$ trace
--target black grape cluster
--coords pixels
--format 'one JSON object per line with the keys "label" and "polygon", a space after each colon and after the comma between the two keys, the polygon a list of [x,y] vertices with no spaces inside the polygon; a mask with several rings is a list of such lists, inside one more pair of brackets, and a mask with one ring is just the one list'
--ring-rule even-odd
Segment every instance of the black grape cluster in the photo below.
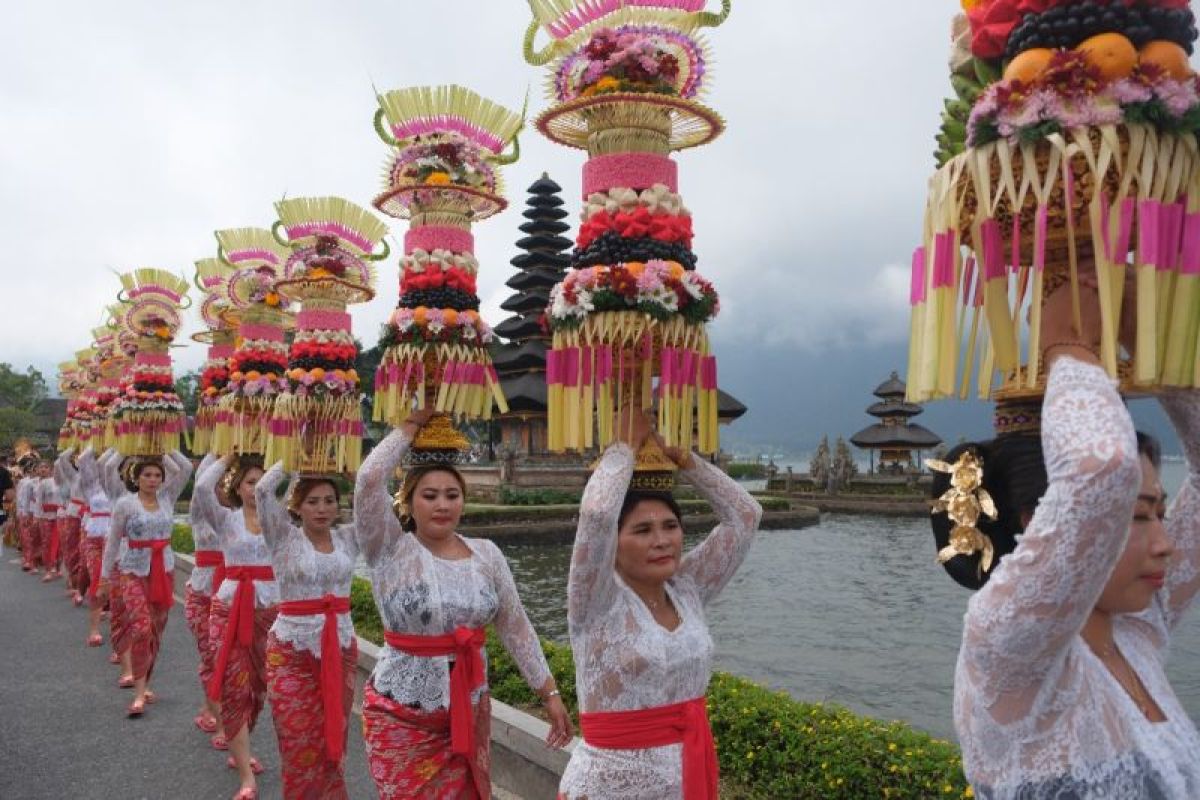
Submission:
{"label": "black grape cluster", "polygon": [[478,310],[480,302],[478,297],[462,290],[446,287],[434,288],[436,289],[413,290],[400,295],[398,306],[413,308],[424,306],[428,308],[449,308],[457,311]]}
{"label": "black grape cluster", "polygon": [[302,368],[306,370],[310,370],[318,367],[327,370],[334,370],[338,369],[347,370],[351,369],[355,367],[355,359],[344,359],[321,357],[303,357],[292,359],[289,363],[289,368]]}
{"label": "black grape cluster", "polygon": [[238,363],[238,370],[244,374],[252,371],[256,371],[263,375],[270,373],[282,374],[286,370],[286,366],[274,361],[245,360]]}
{"label": "black grape cluster", "polygon": [[576,249],[572,257],[571,267],[582,268],[598,265],[611,265],[627,262],[644,262],[655,259],[678,262],[687,270],[694,270],[698,259],[692,251],[680,244],[665,242],[651,238],[627,238],[614,231],[609,231],[600,235],[586,248],[582,250]]}
{"label": "black grape cluster", "polygon": [[1188,8],[1173,9],[1143,5],[1127,6],[1120,0],[1086,0],[1084,2],[1058,6],[1041,13],[1026,15],[1009,36],[1005,57],[1009,59],[1026,50],[1036,48],[1072,48],[1094,35],[1111,32],[1124,34],[1138,48],[1153,40],[1167,40],[1180,44],[1191,56],[1197,35],[1194,13]]}

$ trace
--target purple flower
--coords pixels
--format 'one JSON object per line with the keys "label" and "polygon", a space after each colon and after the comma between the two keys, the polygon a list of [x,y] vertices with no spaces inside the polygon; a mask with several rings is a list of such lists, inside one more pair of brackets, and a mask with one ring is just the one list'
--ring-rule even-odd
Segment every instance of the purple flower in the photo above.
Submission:
{"label": "purple flower", "polygon": [[1112,83],[1109,87],[1109,91],[1114,100],[1120,104],[1125,105],[1145,102],[1151,99],[1152,95],[1150,88],[1142,83],[1128,79],[1123,79]]}
{"label": "purple flower", "polygon": [[1155,85],[1154,92],[1172,116],[1181,117],[1200,101],[1193,83],[1167,79],[1162,81]]}

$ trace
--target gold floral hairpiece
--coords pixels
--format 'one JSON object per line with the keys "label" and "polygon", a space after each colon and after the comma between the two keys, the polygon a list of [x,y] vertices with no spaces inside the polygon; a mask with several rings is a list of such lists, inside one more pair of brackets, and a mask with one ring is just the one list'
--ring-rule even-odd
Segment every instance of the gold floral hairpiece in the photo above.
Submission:
{"label": "gold floral hairpiece", "polygon": [[948,545],[939,551],[937,560],[941,565],[958,555],[970,556],[982,551],[980,567],[982,572],[989,572],[994,562],[994,548],[991,539],[977,528],[980,515],[996,520],[997,512],[992,496],[982,487],[983,465],[974,452],[965,451],[952,466],[944,461],[930,459],[927,463],[930,469],[951,475],[951,487],[933,503],[932,514],[945,513],[954,524]]}

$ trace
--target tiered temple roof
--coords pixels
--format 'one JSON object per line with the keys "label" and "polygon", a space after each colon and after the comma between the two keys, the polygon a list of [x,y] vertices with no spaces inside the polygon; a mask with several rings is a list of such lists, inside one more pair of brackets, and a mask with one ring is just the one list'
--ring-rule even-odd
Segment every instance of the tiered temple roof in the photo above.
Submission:
{"label": "tiered temple roof", "polygon": [[941,438],[921,425],[910,422],[912,418],[924,412],[920,406],[905,402],[906,385],[893,370],[890,377],[878,386],[873,393],[880,400],[867,408],[867,413],[879,419],[878,423],[868,426],[851,437],[851,442],[858,447],[865,449],[876,449],[903,452],[933,448],[941,444]]}

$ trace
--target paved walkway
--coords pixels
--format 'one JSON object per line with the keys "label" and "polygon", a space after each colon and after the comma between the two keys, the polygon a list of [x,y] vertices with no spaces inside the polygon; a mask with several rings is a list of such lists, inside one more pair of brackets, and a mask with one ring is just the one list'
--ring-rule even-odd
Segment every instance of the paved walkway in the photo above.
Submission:
{"label": "paved walkway", "polygon": [[[149,800],[218,800],[232,797],[238,786],[235,773],[224,766],[226,755],[210,748],[207,737],[191,723],[201,700],[194,641],[185,626],[181,604],[172,608],[152,684],[161,699],[140,719],[128,720],[124,713],[132,693],[116,687],[118,669],[108,663],[109,648],[85,648],[86,611],[74,608],[65,596],[63,580],[45,584],[23,572],[8,548],[0,562],[0,798],[26,800],[47,798]],[[267,770],[259,778],[259,796],[265,800],[281,797],[278,753],[268,705],[252,737],[252,749]],[[357,713],[351,717],[347,759],[348,788],[351,798],[378,797],[367,770],[361,735],[361,720]],[[497,792],[497,800],[514,796]]]}

